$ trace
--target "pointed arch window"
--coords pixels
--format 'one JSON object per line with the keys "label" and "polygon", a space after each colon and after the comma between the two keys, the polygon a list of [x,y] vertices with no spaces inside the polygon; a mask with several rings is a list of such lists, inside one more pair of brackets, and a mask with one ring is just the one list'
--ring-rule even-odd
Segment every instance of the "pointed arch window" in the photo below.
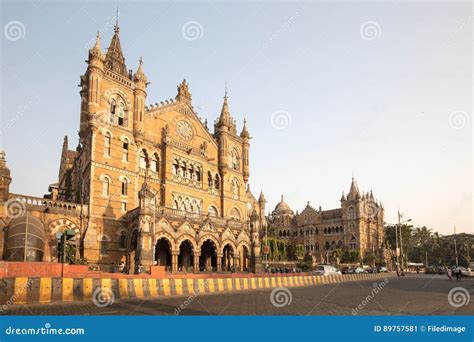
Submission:
{"label": "pointed arch window", "polygon": [[235,170],[239,170],[240,166],[240,158],[237,149],[233,148],[229,153],[229,159],[230,167]]}
{"label": "pointed arch window", "polygon": [[126,138],[125,138],[122,143],[122,160],[124,161],[128,161],[129,159],[129,140]]}
{"label": "pointed arch window", "polygon": [[148,156],[146,150],[142,149],[140,153],[140,159],[139,164],[140,168],[145,169],[147,168],[148,162]]}
{"label": "pointed arch window", "polygon": [[111,123],[113,123],[115,122],[115,118],[117,109],[117,105],[114,99],[110,103],[110,118],[109,118]]}
{"label": "pointed arch window", "polygon": [[105,133],[104,142],[104,155],[110,157],[111,155],[111,143],[112,137],[110,133],[108,132]]}
{"label": "pointed arch window", "polygon": [[232,197],[234,199],[239,199],[240,197],[240,187],[238,181],[234,178],[231,183],[231,187]]}
{"label": "pointed arch window", "polygon": [[213,217],[217,217],[218,216],[218,212],[216,207],[212,206],[210,206],[208,210],[208,212],[209,216]]}
{"label": "pointed arch window", "polygon": [[122,196],[127,196],[128,194],[128,183],[129,185],[128,179],[124,178],[122,178],[121,185],[121,192]]}
{"label": "pointed arch window", "polygon": [[126,126],[126,121],[125,106],[123,102],[119,102],[117,106],[117,113],[118,125],[121,126]]}
{"label": "pointed arch window", "polygon": [[102,183],[102,194],[103,196],[108,197],[110,193],[110,180],[107,176],[103,178]]}
{"label": "pointed arch window", "polygon": [[152,158],[151,165],[151,170],[155,172],[159,172],[159,159],[157,153],[154,153],[154,154]]}
{"label": "pointed arch window", "polygon": [[120,233],[119,242],[119,249],[125,250],[127,246],[127,235],[125,231],[123,231]]}
{"label": "pointed arch window", "polygon": [[102,256],[106,256],[108,252],[108,240],[104,235],[101,239],[100,246],[100,253]]}

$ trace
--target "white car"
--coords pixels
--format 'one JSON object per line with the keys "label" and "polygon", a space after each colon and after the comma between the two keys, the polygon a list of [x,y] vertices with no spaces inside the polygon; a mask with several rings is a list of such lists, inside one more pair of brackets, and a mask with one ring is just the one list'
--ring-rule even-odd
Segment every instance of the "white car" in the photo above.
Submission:
{"label": "white car", "polygon": [[339,270],[335,267],[331,265],[320,265],[315,269],[314,274],[323,276],[336,275],[342,275],[341,271]]}

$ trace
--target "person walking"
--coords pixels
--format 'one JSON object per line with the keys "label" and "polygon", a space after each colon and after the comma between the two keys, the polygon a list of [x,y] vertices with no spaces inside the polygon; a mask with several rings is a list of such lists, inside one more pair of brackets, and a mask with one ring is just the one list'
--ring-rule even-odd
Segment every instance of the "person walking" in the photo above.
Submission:
{"label": "person walking", "polygon": [[452,279],[452,269],[448,267],[447,270],[447,275],[449,280],[451,281]]}
{"label": "person walking", "polygon": [[454,273],[456,277],[457,282],[459,279],[460,281],[460,271],[459,267],[457,267],[454,269]]}

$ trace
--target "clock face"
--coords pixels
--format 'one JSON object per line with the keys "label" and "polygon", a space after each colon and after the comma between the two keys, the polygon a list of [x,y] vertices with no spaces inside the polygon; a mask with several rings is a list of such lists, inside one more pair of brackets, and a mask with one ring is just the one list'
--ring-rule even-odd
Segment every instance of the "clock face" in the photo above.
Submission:
{"label": "clock face", "polygon": [[193,131],[192,127],[187,121],[181,120],[177,122],[177,131],[180,136],[184,139],[187,140],[191,140],[193,137]]}

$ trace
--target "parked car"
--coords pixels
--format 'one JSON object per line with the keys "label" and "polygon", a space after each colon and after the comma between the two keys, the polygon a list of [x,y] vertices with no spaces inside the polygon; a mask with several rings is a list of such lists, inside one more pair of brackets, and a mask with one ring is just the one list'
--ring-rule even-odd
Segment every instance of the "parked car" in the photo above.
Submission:
{"label": "parked car", "polygon": [[431,266],[429,268],[428,266],[425,270],[425,274],[435,274],[437,273],[435,268]]}
{"label": "parked car", "polygon": [[357,274],[359,274],[368,273],[367,269],[364,268],[359,266],[358,268],[357,266],[354,270],[354,273]]}
{"label": "parked car", "polygon": [[320,265],[316,267],[316,268],[313,272],[314,274],[323,276],[336,275],[342,275],[341,271],[339,270],[335,267],[331,265]]}
{"label": "parked car", "polygon": [[389,270],[385,267],[383,266],[378,268],[378,272],[383,273],[387,273],[388,271]]}

